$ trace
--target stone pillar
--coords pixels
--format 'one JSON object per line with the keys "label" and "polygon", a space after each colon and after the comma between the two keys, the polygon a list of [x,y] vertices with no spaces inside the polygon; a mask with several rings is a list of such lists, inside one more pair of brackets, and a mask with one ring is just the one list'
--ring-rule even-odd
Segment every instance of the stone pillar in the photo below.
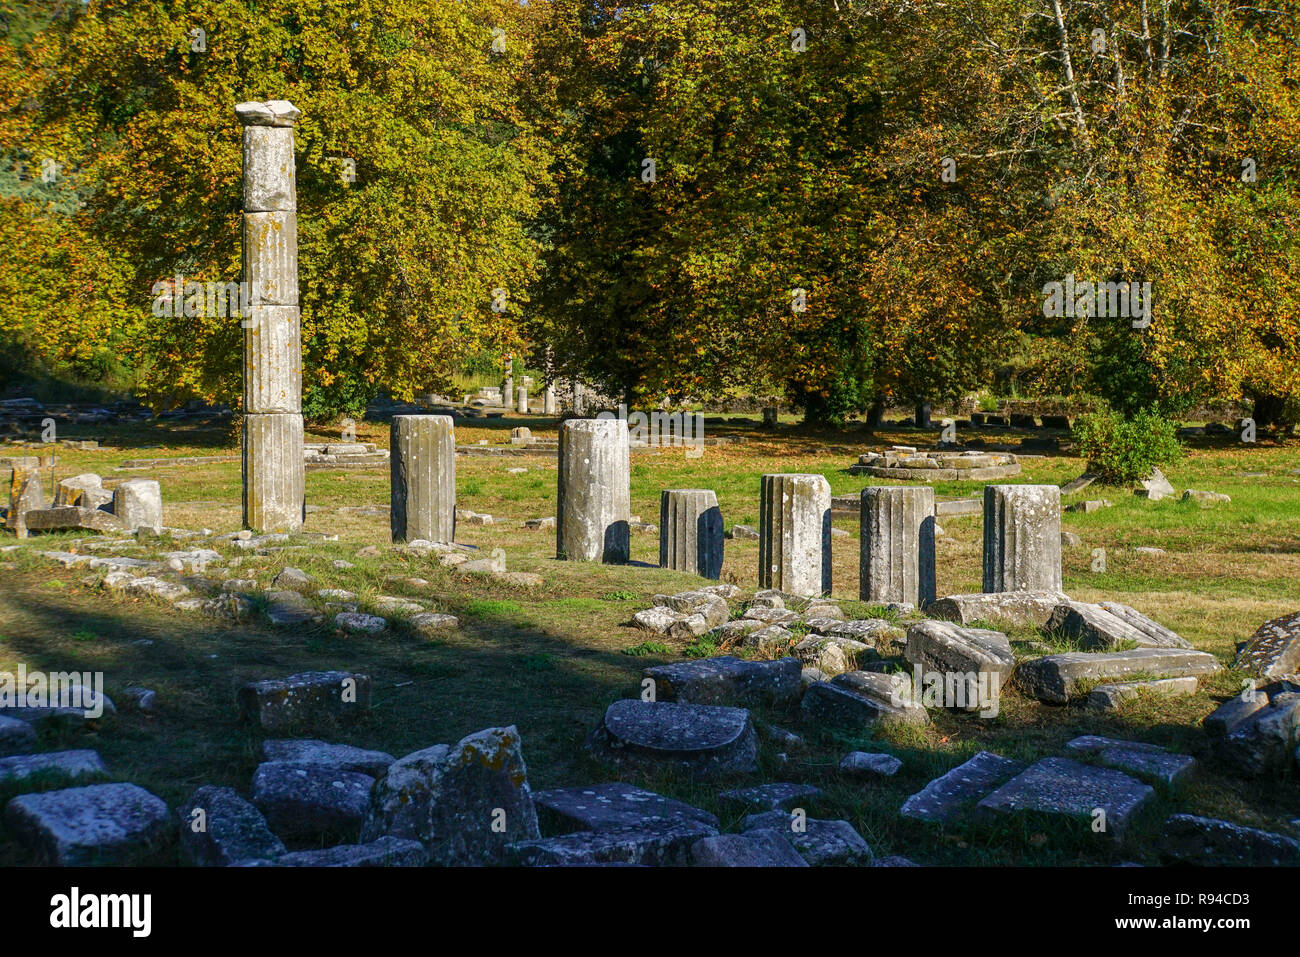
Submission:
{"label": "stone pillar", "polygon": [[560,433],[557,500],[557,559],[626,563],[630,556],[629,524],[630,518],[630,470],[628,430],[625,423],[616,419],[576,419],[563,422]]}
{"label": "stone pillar", "polygon": [[860,597],[862,601],[882,604],[906,601],[921,609],[936,597],[934,519],[934,493],[931,487],[870,487],[863,490],[860,500]]}
{"label": "stone pillar", "polygon": [[548,416],[553,416],[558,414],[558,402],[556,388],[553,382],[547,384],[544,391],[543,402],[543,413]]}
{"label": "stone pillar", "polygon": [[823,475],[816,474],[767,474],[761,480],[759,539],[759,586],[803,596],[829,595],[831,591],[831,493],[829,484]]}
{"label": "stone pillar", "polygon": [[136,478],[123,481],[113,491],[113,513],[129,532],[145,528],[160,534],[162,526],[162,501],[159,481]]}
{"label": "stone pillar", "polygon": [[505,409],[509,410],[514,408],[515,396],[515,391],[513,373],[513,357],[507,356],[505,360],[505,364],[504,377],[501,392],[502,400],[502,405]]}
{"label": "stone pillar", "polygon": [[249,310],[240,323],[244,327],[243,477],[243,525],[263,532],[300,530],[305,513],[304,490],[303,426],[301,414],[301,341],[297,267],[296,189],[293,129],[301,112],[286,100],[241,103],[234,109],[243,129],[243,274]]}
{"label": "stone pillar", "polygon": [[983,542],[983,592],[1030,591],[1062,591],[1060,520],[1060,489],[1054,485],[994,485],[985,487]]}
{"label": "stone pillar", "polygon": [[456,501],[454,424],[452,417],[443,415],[395,415],[392,420],[390,435],[390,528],[393,543],[420,540],[450,543],[454,540]]}
{"label": "stone pillar", "polygon": [[527,384],[522,384],[516,389],[517,403],[517,413],[523,415],[529,414],[529,392]]}
{"label": "stone pillar", "polygon": [[664,490],[661,494],[659,567],[695,573],[703,577],[716,580],[720,578],[723,559],[724,537],[722,516],[715,493],[711,490]]}
{"label": "stone pillar", "polygon": [[21,539],[29,537],[24,515],[29,511],[45,509],[49,503],[43,491],[39,469],[14,468],[12,473],[7,520],[7,527],[15,533],[16,537]]}

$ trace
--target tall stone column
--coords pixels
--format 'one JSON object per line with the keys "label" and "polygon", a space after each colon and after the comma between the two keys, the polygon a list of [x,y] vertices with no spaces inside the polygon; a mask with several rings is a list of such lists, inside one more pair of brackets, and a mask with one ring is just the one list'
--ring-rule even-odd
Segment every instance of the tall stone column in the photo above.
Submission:
{"label": "tall stone column", "polygon": [[630,557],[630,467],[628,429],[625,423],[616,419],[574,419],[563,423],[560,431],[557,500],[557,559],[626,563]]}
{"label": "tall stone column", "polygon": [[661,494],[659,563],[661,567],[695,573],[703,577],[716,580],[720,578],[723,559],[724,544],[723,521],[715,493],[711,490],[694,490],[664,490]]}
{"label": "tall stone column", "polygon": [[516,388],[517,404],[517,413],[523,415],[529,414],[529,390],[527,380],[523,380],[520,386]]}
{"label": "tall stone column", "polygon": [[993,485],[985,487],[983,542],[983,592],[1030,591],[1062,591],[1060,520],[1060,489],[1054,485]]}
{"label": "tall stone column", "polygon": [[558,414],[558,400],[555,384],[553,382],[546,384],[543,397],[543,415],[552,416]]}
{"label": "tall stone column", "polygon": [[243,276],[250,309],[241,321],[244,331],[244,374],[242,471],[244,527],[266,532],[298,531],[305,515],[305,486],[301,405],[301,341],[297,267],[296,187],[293,130],[301,112],[286,100],[241,103],[234,109],[243,129]]}
{"label": "tall stone column", "polygon": [[392,418],[390,437],[390,523],[392,542],[404,542],[418,540],[452,543],[455,533],[456,484],[454,423],[452,417],[443,415],[397,415]]}
{"label": "tall stone column", "polygon": [[513,357],[507,356],[505,360],[505,366],[504,377],[502,387],[502,405],[505,409],[509,410],[514,408],[515,396],[515,391],[513,373]]}
{"label": "tall stone column", "polygon": [[772,588],[802,596],[830,595],[831,589],[831,493],[829,484],[823,475],[816,474],[767,474],[761,480],[759,539],[759,583],[761,588]]}
{"label": "tall stone column", "polygon": [[934,493],[931,487],[870,487],[863,490],[860,499],[860,598],[864,601],[883,604],[897,602],[913,603],[919,610],[936,597],[934,519]]}

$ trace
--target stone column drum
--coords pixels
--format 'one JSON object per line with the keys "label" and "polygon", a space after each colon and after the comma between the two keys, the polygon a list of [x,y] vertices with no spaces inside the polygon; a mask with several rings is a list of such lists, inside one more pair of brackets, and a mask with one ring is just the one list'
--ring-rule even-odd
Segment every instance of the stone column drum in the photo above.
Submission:
{"label": "stone column drum", "polygon": [[555,416],[558,412],[558,402],[556,390],[554,383],[548,383],[545,388],[543,398],[543,414],[549,416]]}
{"label": "stone column drum", "polygon": [[863,490],[860,499],[860,600],[876,603],[908,602],[921,609],[936,597],[934,493],[930,487],[870,487]]}
{"label": "stone column drum", "polygon": [[120,483],[113,491],[113,513],[129,532],[145,528],[157,533],[161,532],[162,524],[162,501],[160,484],[157,480],[139,479],[129,479]]}
{"label": "stone column drum", "polygon": [[723,518],[715,494],[712,490],[664,490],[661,494],[659,567],[695,573],[703,577],[715,580],[720,579],[724,548]]}
{"label": "stone column drum", "polygon": [[563,423],[560,431],[557,500],[557,559],[626,563],[630,557],[630,471],[628,430],[625,423],[616,419],[575,419]]}
{"label": "stone column drum", "polygon": [[392,542],[422,540],[450,543],[454,540],[456,501],[455,437],[453,417],[442,415],[397,415],[392,418],[390,437],[390,527]]}
{"label": "stone column drum", "polygon": [[1062,587],[1060,523],[1060,489],[1053,485],[993,485],[985,487],[983,542],[983,592],[1030,591],[1060,592]]}
{"label": "stone column drum", "polygon": [[303,426],[301,414],[301,340],[297,269],[296,191],[293,130],[301,112],[286,100],[241,103],[234,108],[243,130],[243,276],[249,309],[240,321],[244,330],[243,471],[243,526],[265,532],[290,532],[300,530],[305,514],[304,489]]}
{"label": "stone column drum", "polygon": [[761,480],[759,538],[759,586],[803,596],[829,595],[831,591],[831,493],[829,484],[823,475],[816,474],[767,474]]}
{"label": "stone column drum", "polygon": [[522,384],[516,388],[517,406],[517,413],[525,415],[529,413],[529,392],[527,384]]}

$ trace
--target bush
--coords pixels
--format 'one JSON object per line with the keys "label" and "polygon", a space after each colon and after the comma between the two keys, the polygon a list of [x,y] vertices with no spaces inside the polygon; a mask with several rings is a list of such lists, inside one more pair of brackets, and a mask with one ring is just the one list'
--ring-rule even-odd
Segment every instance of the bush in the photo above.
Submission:
{"label": "bush", "polygon": [[1111,409],[1082,415],[1076,421],[1073,431],[1081,455],[1086,459],[1088,471],[1100,476],[1100,482],[1111,484],[1131,483],[1147,478],[1155,467],[1177,460],[1182,454],[1182,448],[1176,437],[1176,424],[1161,415],[1156,408],[1140,410],[1129,418]]}

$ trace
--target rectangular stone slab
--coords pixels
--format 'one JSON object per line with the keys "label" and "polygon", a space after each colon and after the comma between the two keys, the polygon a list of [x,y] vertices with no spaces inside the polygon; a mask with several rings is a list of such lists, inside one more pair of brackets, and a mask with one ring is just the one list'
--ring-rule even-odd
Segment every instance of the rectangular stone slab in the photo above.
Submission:
{"label": "rectangular stone slab", "polygon": [[1096,604],[1068,600],[1057,606],[1044,628],[1048,631],[1062,634],[1073,640],[1082,648],[1110,649],[1129,641],[1143,647],[1191,648],[1190,644],[1180,636],[1132,608],[1118,603],[1108,602]]}
{"label": "rectangular stone slab", "polygon": [[1086,825],[1094,820],[1094,813],[1099,809],[1105,813],[1105,830],[1100,833],[1119,839],[1137,814],[1155,794],[1152,788],[1119,771],[1087,765],[1064,758],[1048,758],[1039,761],[981,800],[976,807],[977,814],[984,817],[1028,813],[1075,819]]}
{"label": "rectangular stone slab", "polygon": [[772,661],[747,661],[728,656],[645,668],[644,675],[654,680],[657,699],[678,701],[688,703],[742,707],[767,706],[787,706],[797,703],[802,692],[800,677],[802,668],[798,659],[788,657]]}
{"label": "rectangular stone slab", "polygon": [[677,824],[696,824],[717,830],[720,826],[717,818],[708,812],[629,784],[610,782],[594,785],[553,789],[533,792],[533,801],[538,810],[539,823],[547,834],[564,833],[580,830],[600,830],[614,828],[654,828]]}
{"label": "rectangular stone slab", "polygon": [[119,532],[124,530],[122,523],[112,513],[99,509],[83,508],[76,506],[56,506],[51,508],[26,511],[23,522],[30,532],[85,531],[100,533]]}
{"label": "rectangular stone slab", "polygon": [[1290,674],[1300,673],[1300,613],[1277,618],[1262,624],[1238,656],[1235,665],[1261,678],[1275,678]]}
{"label": "rectangular stone slab", "polygon": [[1015,680],[1029,693],[1043,701],[1064,705],[1083,682],[1096,679],[1122,679],[1145,673],[1163,677],[1200,676],[1217,672],[1221,667],[1212,655],[1204,652],[1161,648],[1140,648],[1126,651],[1104,653],[1074,652],[1047,656],[1022,663],[1015,673]]}
{"label": "rectangular stone slab", "polygon": [[900,816],[930,822],[948,822],[956,819],[979,800],[1026,768],[1024,763],[982,750],[967,761],[938,778],[931,781],[921,791],[909,796],[900,809]]}
{"label": "rectangular stone slab", "polygon": [[1023,591],[950,595],[930,603],[923,609],[928,616],[966,625],[978,620],[984,620],[1018,626],[1043,627],[1050,619],[1057,606],[1069,599],[1062,593],[1046,591]]}

